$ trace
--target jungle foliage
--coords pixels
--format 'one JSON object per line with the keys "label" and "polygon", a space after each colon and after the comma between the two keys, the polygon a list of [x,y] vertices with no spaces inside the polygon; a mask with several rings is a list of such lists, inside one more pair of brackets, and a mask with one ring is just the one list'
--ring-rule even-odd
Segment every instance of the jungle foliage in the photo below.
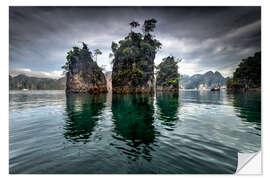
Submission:
{"label": "jungle foliage", "polygon": [[70,72],[71,69],[73,65],[74,65],[77,63],[85,63],[90,64],[93,69],[97,71],[102,71],[102,68],[99,67],[95,61],[93,61],[93,57],[95,56],[102,54],[102,52],[98,49],[95,50],[95,52],[94,56],[93,55],[93,53],[89,50],[87,45],[83,42],[82,43],[83,47],[82,48],[76,47],[78,46],[73,47],[73,49],[68,52],[67,51],[66,61],[65,65],[62,66],[62,70],[63,68],[66,72]]}
{"label": "jungle foliage", "polygon": [[[66,58],[66,63],[62,67],[65,71],[67,73],[70,75],[69,73],[73,74],[78,72],[81,71],[83,75],[84,79],[88,79],[89,81],[89,76],[92,83],[96,83],[101,80],[102,80],[102,71],[103,69],[97,65],[97,56],[102,54],[102,52],[98,49],[94,50],[94,54],[89,50],[87,45],[83,42],[82,43],[82,48],[77,47],[73,47],[73,49],[68,52]],[[89,74],[89,68],[93,73],[90,74],[92,75],[85,73],[88,72]],[[94,57],[96,57],[96,61],[93,60]]]}
{"label": "jungle foliage", "polygon": [[233,78],[227,81],[227,88],[238,89],[245,88],[243,89],[254,88],[260,88],[261,86],[261,52],[256,52],[253,57],[249,57],[245,59],[243,59],[236,70],[233,74]]}
{"label": "jungle foliage", "polygon": [[181,60],[176,60],[173,56],[169,56],[165,58],[164,58],[160,64],[155,68],[157,69],[156,84],[157,86],[168,87],[178,88],[179,87],[179,83],[178,64]]}
{"label": "jungle foliage", "polygon": [[154,19],[149,19],[144,22],[142,29],[143,34],[139,32],[135,32],[132,30],[140,26],[139,22],[133,21],[129,24],[131,27],[131,32],[122,40],[117,43],[113,42],[111,46],[112,52],[110,56],[112,59],[113,68],[112,83],[117,86],[126,85],[128,83],[134,86],[144,84],[150,79],[154,77],[154,62],[155,56],[157,52],[161,47],[161,43],[150,33],[154,31],[157,21]]}

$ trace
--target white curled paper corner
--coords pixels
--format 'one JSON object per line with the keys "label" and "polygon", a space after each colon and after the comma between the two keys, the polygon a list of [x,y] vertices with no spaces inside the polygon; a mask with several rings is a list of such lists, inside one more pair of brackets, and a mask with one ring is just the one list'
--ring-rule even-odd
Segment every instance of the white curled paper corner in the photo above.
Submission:
{"label": "white curled paper corner", "polygon": [[255,153],[238,153],[238,162],[237,169],[235,174],[240,175],[260,175],[262,174],[261,157],[261,151],[259,151]]}

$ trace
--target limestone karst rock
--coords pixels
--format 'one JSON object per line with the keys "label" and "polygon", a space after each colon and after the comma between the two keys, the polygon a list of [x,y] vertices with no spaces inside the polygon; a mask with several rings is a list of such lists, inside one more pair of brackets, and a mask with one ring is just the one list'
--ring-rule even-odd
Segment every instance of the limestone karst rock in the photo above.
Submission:
{"label": "limestone karst rock", "polygon": [[174,91],[178,92],[179,88],[179,80],[178,67],[177,63],[180,61],[174,60],[176,59],[172,56],[167,56],[169,57],[164,58],[161,63],[157,66],[156,88],[157,91]]}
{"label": "limestone karst rock", "polygon": [[102,72],[102,68],[100,68],[97,64],[97,62],[93,61],[92,54],[89,50],[86,44],[83,43],[83,48],[73,47],[73,50],[69,51],[67,57],[67,62],[62,68],[66,70],[66,75],[67,79],[66,84],[66,92],[69,93],[88,93],[92,94],[101,93],[107,92],[106,83],[106,79],[104,73]]}
{"label": "limestone karst rock", "polygon": [[179,76],[179,85],[184,89],[208,89],[217,88],[221,87],[221,88],[226,86],[226,83],[229,78],[230,77],[224,77],[217,71],[215,72],[209,71],[203,74],[196,74],[191,76],[185,75],[183,75],[183,74]]}
{"label": "limestone karst rock", "polygon": [[[132,31],[122,40],[118,44],[113,42],[112,45],[112,50],[114,58],[112,62],[113,66],[112,77],[112,93],[154,93],[154,61],[156,54],[158,50],[161,46],[161,44],[158,40],[154,39],[154,36],[150,34],[155,27],[156,19],[149,19],[144,22],[143,28],[144,34],[136,33]],[[134,28],[134,26],[131,27]]]}

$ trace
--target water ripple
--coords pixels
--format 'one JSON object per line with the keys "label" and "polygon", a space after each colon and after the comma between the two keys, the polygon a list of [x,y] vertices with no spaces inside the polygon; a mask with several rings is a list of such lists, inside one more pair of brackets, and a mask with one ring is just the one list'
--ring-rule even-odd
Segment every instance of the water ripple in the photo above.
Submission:
{"label": "water ripple", "polygon": [[201,173],[234,173],[237,167],[237,152],[255,152],[260,149],[261,141],[261,119],[260,94],[256,93],[242,94],[228,94],[224,91],[219,92],[203,91],[181,91],[177,93],[158,93],[154,96],[150,95],[74,95],[66,96],[64,91],[31,91],[27,92],[17,91],[11,91],[9,96],[10,102],[9,107],[10,111],[9,116],[9,167],[10,173],[92,173],[161,173],[165,174],[186,173],[196,174]]}

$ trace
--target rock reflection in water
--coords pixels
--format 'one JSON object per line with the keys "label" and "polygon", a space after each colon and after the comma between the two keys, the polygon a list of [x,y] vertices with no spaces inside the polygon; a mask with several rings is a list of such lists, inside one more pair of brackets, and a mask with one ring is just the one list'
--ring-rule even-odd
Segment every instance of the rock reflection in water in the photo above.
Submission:
{"label": "rock reflection in water", "polygon": [[121,140],[127,144],[125,146],[119,145],[113,145],[117,148],[121,150],[121,152],[127,155],[127,157],[135,161],[141,157],[149,161],[151,160],[151,156],[150,152],[154,149],[151,145],[154,141],[156,133],[153,124],[154,119],[153,114],[154,114],[153,97],[152,95],[141,94],[135,95],[119,95],[113,94],[112,101],[112,107],[113,119],[115,126],[115,135],[112,136],[117,140]]}
{"label": "rock reflection in water", "polygon": [[68,94],[66,98],[66,109],[67,117],[64,129],[65,129],[64,137],[69,140],[73,142],[84,142],[84,143],[88,142],[89,138],[91,135],[98,120],[102,110],[105,106],[106,98],[106,94],[94,95],[71,94]]}
{"label": "rock reflection in water", "polygon": [[261,93],[259,92],[238,92],[234,93],[228,93],[228,99],[230,99],[233,105],[235,110],[237,113],[236,115],[242,119],[244,121],[251,123],[256,127],[254,128],[261,130]]}
{"label": "rock reflection in water", "polygon": [[164,125],[167,130],[173,130],[173,128],[178,119],[179,95],[179,93],[171,92],[161,92],[156,94],[156,102],[158,109],[158,113],[159,119],[163,122],[160,124]]}

